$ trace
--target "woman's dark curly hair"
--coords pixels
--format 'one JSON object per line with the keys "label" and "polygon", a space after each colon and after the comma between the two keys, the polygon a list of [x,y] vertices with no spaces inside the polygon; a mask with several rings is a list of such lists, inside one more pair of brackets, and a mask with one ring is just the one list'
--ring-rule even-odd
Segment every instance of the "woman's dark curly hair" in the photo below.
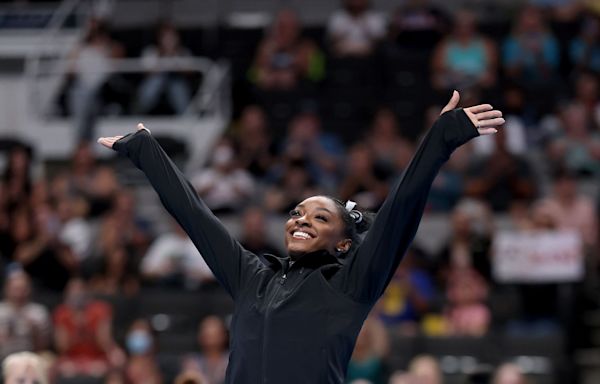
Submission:
{"label": "woman's dark curly hair", "polygon": [[374,219],[375,215],[374,213],[366,211],[361,211],[355,208],[349,211],[346,208],[346,203],[336,198],[329,196],[324,196],[334,202],[345,226],[344,233],[346,237],[352,240],[352,245],[351,249],[358,245],[361,239],[361,235],[369,229]]}

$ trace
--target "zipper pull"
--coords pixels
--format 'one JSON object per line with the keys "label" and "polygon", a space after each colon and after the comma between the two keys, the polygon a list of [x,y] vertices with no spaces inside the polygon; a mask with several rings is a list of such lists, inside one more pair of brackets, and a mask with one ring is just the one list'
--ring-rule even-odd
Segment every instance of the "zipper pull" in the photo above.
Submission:
{"label": "zipper pull", "polygon": [[287,274],[285,272],[282,276],[282,278],[280,279],[280,283],[282,286],[285,282],[287,278]]}

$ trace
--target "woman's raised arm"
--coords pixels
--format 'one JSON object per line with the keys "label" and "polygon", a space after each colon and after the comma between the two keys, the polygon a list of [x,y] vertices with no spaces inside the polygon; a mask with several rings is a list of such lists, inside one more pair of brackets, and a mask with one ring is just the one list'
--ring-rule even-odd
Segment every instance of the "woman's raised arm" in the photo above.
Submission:
{"label": "woman's raised arm", "polygon": [[496,127],[504,123],[501,112],[493,109],[491,105],[485,104],[463,109],[455,109],[459,100],[459,93],[455,91],[452,98],[436,122],[425,136],[404,174],[393,187],[381,208],[363,241],[355,253],[348,256],[341,289],[352,297],[363,302],[374,302],[381,295],[414,237],[423,214],[430,188],[439,170],[455,149],[478,135],[492,134],[497,132]]}
{"label": "woman's raised arm", "polygon": [[166,209],[177,221],[187,233],[218,280],[235,299],[240,289],[248,279],[256,273],[260,267],[260,262],[256,256],[242,247],[230,234],[199,197],[190,183],[177,168],[150,133],[143,125],[139,123],[137,132],[124,136],[101,138],[97,141],[106,147],[111,148],[130,159],[138,168],[144,172]]}

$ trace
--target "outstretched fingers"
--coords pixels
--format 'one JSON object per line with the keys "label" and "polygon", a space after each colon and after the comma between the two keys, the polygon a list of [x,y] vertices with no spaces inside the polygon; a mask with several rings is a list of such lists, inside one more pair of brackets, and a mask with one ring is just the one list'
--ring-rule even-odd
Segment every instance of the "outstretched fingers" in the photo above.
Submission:
{"label": "outstretched fingers", "polygon": [[112,148],[114,143],[123,137],[122,135],[120,136],[106,137],[102,137],[98,139],[98,143],[108,148]]}

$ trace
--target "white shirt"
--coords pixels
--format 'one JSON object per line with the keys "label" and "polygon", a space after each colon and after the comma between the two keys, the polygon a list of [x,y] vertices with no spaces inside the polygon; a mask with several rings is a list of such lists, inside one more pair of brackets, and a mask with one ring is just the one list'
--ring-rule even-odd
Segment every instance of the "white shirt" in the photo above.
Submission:
{"label": "white shirt", "polygon": [[352,16],[345,10],[337,10],[331,17],[328,23],[328,35],[338,40],[341,45],[364,48],[365,47],[370,47],[374,41],[383,38],[386,32],[386,21],[382,15],[373,11],[367,11],[357,17]]}
{"label": "white shirt", "polygon": [[236,208],[241,207],[246,200],[254,191],[254,181],[246,171],[241,169],[234,170],[229,173],[222,173],[213,168],[209,168],[200,172],[198,175],[192,178],[192,185],[199,191],[209,187],[211,188],[202,193],[202,197],[210,209],[229,208]]}

